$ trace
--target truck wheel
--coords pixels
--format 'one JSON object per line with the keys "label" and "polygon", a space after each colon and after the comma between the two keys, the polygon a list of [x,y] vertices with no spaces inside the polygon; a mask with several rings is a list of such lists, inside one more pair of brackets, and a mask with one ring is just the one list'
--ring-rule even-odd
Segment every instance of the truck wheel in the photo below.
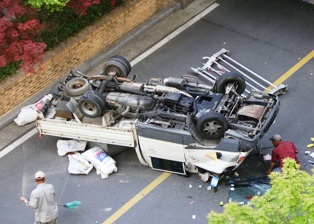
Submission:
{"label": "truck wheel", "polygon": [[77,77],[68,81],[64,87],[65,95],[70,96],[77,96],[81,95],[87,91],[91,89],[91,87],[87,79],[81,78],[82,77]]}
{"label": "truck wheel", "polygon": [[240,95],[245,91],[246,85],[244,76],[242,74],[234,72],[230,73],[227,73],[219,77],[216,83],[216,92],[224,94],[227,86],[228,84],[235,83],[237,87],[236,88],[236,92]]}
{"label": "truck wheel", "polygon": [[91,118],[95,118],[100,116],[105,109],[106,103],[105,97],[100,93],[92,90],[83,94],[78,103],[78,108],[81,113],[85,116]]}
{"label": "truck wheel", "polygon": [[225,132],[228,128],[228,122],[225,117],[222,114],[212,111],[211,112],[204,114],[198,119],[196,123],[196,127],[201,137],[206,138],[204,139],[209,139],[213,140],[214,139],[218,139],[223,137]]}
{"label": "truck wheel", "polygon": [[105,63],[104,67],[104,71],[103,73],[104,75],[108,75],[110,72],[114,72],[118,77],[121,77],[126,78],[128,75],[127,69],[128,69],[126,65],[122,62],[117,60],[118,59],[110,59]]}
{"label": "truck wheel", "polygon": [[123,64],[126,69],[128,75],[131,71],[131,65],[129,61],[125,58],[123,56],[117,55],[115,55],[111,57],[110,56],[109,60],[111,59],[115,61],[119,61]]}

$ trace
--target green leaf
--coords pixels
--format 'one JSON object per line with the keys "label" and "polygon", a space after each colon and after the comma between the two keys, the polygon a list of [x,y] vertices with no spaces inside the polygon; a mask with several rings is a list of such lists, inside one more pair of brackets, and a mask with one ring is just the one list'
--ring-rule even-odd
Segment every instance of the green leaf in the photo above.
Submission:
{"label": "green leaf", "polygon": [[[302,223],[314,223],[314,180],[313,175],[307,173],[299,169],[300,166],[292,159],[286,159],[284,162],[283,173],[274,173],[270,174],[271,182],[271,187],[264,195],[253,197],[250,203],[250,206],[240,206],[236,203],[233,202],[225,205],[224,213],[216,213],[212,211],[208,216],[209,220],[209,223],[243,223],[262,224],[293,223],[297,224]],[[311,172],[314,173],[314,168]]]}

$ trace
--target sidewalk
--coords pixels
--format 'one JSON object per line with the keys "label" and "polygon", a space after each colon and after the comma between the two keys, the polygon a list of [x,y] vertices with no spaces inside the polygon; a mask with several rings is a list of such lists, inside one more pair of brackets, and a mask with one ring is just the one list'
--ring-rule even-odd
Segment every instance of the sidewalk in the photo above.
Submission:
{"label": "sidewalk", "polygon": [[[163,10],[148,21],[122,38],[114,44],[107,48],[106,48],[92,58],[76,68],[75,69],[85,73],[94,73],[99,74],[103,64],[108,57],[115,54],[121,55],[131,61],[133,59],[144,52],[156,43],[198,14],[210,5],[216,1],[214,0],[195,0],[186,8],[180,11],[180,4],[176,3],[167,9]],[[52,87],[53,87],[54,83],[32,97],[31,99],[15,108],[11,113],[0,117],[0,149],[2,149],[24,133],[25,133],[36,126],[33,122],[22,127],[17,126],[13,120],[17,117],[22,107],[23,107],[35,102],[49,92]]]}

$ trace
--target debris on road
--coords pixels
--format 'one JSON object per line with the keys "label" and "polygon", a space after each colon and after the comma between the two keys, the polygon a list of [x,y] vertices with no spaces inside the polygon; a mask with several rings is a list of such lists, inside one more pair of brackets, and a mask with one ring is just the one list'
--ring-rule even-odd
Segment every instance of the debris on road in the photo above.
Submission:
{"label": "debris on road", "polygon": [[102,179],[108,178],[109,174],[114,173],[112,172],[117,172],[116,162],[103,150],[100,148],[96,146],[92,148],[85,151],[82,155],[85,159],[92,163],[96,169],[96,173],[101,176]]}
{"label": "debris on road", "polygon": [[[95,167],[97,175],[101,175],[102,179],[108,178],[109,174],[113,172],[117,172],[116,162],[102,149],[100,147],[96,146],[85,151],[86,145],[87,145],[87,141],[75,140],[57,140],[58,155],[61,156],[68,155],[69,161],[68,172],[71,174],[89,174],[93,167]],[[78,152],[84,151],[82,154]]]}
{"label": "debris on road", "polygon": [[68,168],[68,172],[71,174],[89,174],[90,172],[93,168],[93,164],[89,163],[80,153],[76,152],[68,155],[69,163]]}
{"label": "debris on road", "polygon": [[249,176],[247,180],[238,182],[230,181],[230,188],[228,194],[228,202],[238,202],[239,205],[249,204],[250,200],[255,196],[259,196],[264,194],[269,190],[271,186],[270,186],[268,177],[258,178],[253,177]]}
{"label": "debris on road", "polygon": [[308,160],[309,163],[314,164],[314,161],[310,160]]}
{"label": "debris on road", "polygon": [[45,109],[46,111],[48,107],[48,103],[52,100],[53,97],[52,94],[47,94],[37,102],[33,104],[23,107],[17,117],[14,121],[18,126],[23,126],[29,123],[36,121],[39,115],[39,112],[45,113]]}
{"label": "debris on road", "polygon": [[67,154],[67,153],[76,152],[85,151],[87,143],[87,141],[77,140],[58,140],[57,143],[57,147],[58,151],[57,152],[59,156],[63,156]]}

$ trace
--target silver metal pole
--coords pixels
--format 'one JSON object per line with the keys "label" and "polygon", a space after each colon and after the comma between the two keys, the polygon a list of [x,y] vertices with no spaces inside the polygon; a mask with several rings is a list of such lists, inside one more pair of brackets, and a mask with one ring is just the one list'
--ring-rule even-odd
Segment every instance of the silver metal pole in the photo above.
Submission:
{"label": "silver metal pole", "polygon": [[225,54],[222,56],[224,57],[236,64],[246,70],[250,72],[250,73],[254,75],[265,82],[266,83],[274,87],[278,87],[277,86],[267,80],[256,73],[250,70],[246,67],[236,61],[230,57]]}
{"label": "silver metal pole", "polygon": [[[222,61],[227,64],[231,67],[236,70],[240,73],[242,74],[254,83],[260,87],[264,90],[268,89],[268,88],[255,80],[251,77],[246,74],[233,65],[231,64],[227,61],[222,58],[218,58]],[[256,89],[256,87],[255,87],[249,83],[247,81],[247,84],[251,87]]]}

